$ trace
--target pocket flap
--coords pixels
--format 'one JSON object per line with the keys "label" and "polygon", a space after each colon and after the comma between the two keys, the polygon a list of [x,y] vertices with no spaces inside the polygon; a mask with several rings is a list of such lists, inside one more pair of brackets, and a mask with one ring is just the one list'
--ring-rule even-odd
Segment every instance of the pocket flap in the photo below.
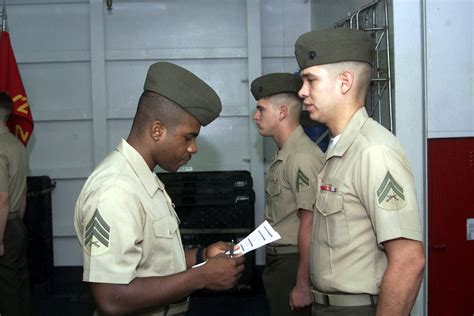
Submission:
{"label": "pocket flap", "polygon": [[172,238],[174,234],[178,229],[178,224],[176,219],[172,216],[165,216],[153,222],[153,226],[155,237],[164,238]]}
{"label": "pocket flap", "polygon": [[271,181],[267,184],[266,188],[266,192],[271,196],[274,196],[279,195],[281,191],[281,187],[279,183],[277,182]]}
{"label": "pocket flap", "polygon": [[324,191],[320,191],[316,201],[316,207],[319,213],[320,213],[324,216],[332,215],[343,210],[343,195],[339,193],[333,192]]}

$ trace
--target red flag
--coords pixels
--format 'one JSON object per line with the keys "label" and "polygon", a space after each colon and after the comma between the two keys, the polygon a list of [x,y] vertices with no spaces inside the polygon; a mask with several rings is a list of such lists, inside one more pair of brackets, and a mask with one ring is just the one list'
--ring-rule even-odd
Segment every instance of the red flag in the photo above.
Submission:
{"label": "red flag", "polygon": [[7,93],[13,101],[13,105],[12,114],[7,124],[11,132],[15,134],[22,142],[26,146],[33,130],[34,124],[27,97],[20,75],[16,61],[11,44],[8,32],[2,31],[1,33],[0,46],[0,91]]}

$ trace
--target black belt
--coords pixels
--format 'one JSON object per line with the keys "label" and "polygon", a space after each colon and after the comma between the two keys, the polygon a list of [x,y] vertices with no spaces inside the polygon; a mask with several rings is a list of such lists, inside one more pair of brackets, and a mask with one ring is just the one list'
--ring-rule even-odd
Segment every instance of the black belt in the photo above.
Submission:
{"label": "black belt", "polygon": [[352,306],[367,306],[369,305],[373,306],[377,304],[378,299],[378,295],[362,294],[333,294],[323,293],[316,290],[312,289],[313,298],[315,303],[323,305],[338,306],[343,306],[347,307]]}

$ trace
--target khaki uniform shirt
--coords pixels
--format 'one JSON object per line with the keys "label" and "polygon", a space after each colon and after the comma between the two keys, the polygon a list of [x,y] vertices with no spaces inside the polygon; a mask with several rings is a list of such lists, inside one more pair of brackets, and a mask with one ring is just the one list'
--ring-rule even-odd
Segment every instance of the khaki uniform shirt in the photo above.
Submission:
{"label": "khaki uniform shirt", "polygon": [[[163,184],[150,169],[140,154],[123,139],[117,149],[108,155],[96,168],[87,180],[77,200],[75,211],[75,229],[84,253],[84,281],[101,283],[128,284],[137,277],[167,276],[186,270],[185,256],[178,227],[179,220]],[[146,315],[165,315],[165,309],[163,308]],[[170,309],[169,314],[173,314]]]}
{"label": "khaki uniform shirt", "polygon": [[405,155],[396,137],[368,116],[365,108],[361,108],[353,117],[343,132],[339,141],[333,149],[327,152],[326,161],[319,175],[319,186],[313,221],[312,247],[310,263],[312,284],[319,290],[326,292],[362,293],[377,294],[387,265],[387,261],[382,242],[398,238],[404,238],[421,241],[422,237],[414,180]]}
{"label": "khaki uniform shirt", "polygon": [[325,157],[319,148],[304,132],[302,127],[298,126],[286,141],[281,149],[275,154],[268,171],[266,178],[266,198],[265,217],[268,221],[281,236],[281,239],[271,244],[272,246],[291,245],[298,245],[299,218],[297,210],[302,209],[311,211],[316,197],[317,177],[318,173],[322,166]]}
{"label": "khaki uniform shirt", "polygon": [[26,201],[25,197],[27,189],[28,160],[26,148],[16,136],[11,133],[6,127],[0,127],[0,192],[8,192],[9,196],[9,214],[19,212]]}

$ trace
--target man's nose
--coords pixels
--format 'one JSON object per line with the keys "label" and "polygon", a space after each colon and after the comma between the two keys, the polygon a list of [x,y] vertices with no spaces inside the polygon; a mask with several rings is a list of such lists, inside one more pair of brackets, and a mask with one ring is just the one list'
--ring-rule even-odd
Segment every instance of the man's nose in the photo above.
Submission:
{"label": "man's nose", "polygon": [[197,153],[198,149],[198,148],[195,138],[188,147],[188,152],[192,154],[193,154]]}
{"label": "man's nose", "polygon": [[298,96],[303,99],[309,96],[309,91],[307,82],[303,82],[303,84],[299,91],[298,92]]}

